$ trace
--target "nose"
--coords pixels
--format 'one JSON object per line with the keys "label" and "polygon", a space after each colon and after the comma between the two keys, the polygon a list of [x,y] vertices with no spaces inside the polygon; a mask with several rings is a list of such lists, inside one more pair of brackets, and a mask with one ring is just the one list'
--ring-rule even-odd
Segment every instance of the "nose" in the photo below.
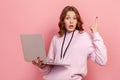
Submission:
{"label": "nose", "polygon": [[70,19],[70,24],[74,23],[73,22],[73,19]]}

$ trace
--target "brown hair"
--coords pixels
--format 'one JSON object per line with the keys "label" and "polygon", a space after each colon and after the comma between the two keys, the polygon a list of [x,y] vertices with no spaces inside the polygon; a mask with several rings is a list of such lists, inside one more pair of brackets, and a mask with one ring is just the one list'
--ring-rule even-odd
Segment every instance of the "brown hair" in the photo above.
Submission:
{"label": "brown hair", "polygon": [[58,32],[60,36],[63,36],[65,32],[66,31],[65,26],[64,20],[68,11],[74,11],[76,15],[77,19],[77,23],[76,30],[79,30],[79,32],[84,30],[82,26],[83,22],[82,21],[79,13],[77,9],[73,6],[66,6],[62,11],[61,16],[60,14],[60,19],[58,24],[59,28],[59,32]]}

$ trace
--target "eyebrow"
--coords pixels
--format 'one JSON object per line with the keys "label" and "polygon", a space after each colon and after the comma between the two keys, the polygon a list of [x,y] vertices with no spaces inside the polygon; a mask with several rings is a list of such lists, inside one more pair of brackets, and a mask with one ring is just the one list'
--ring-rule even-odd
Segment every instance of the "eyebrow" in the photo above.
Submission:
{"label": "eyebrow", "polygon": [[[67,15],[65,16],[69,16],[71,15]],[[76,15],[73,16],[76,17]]]}

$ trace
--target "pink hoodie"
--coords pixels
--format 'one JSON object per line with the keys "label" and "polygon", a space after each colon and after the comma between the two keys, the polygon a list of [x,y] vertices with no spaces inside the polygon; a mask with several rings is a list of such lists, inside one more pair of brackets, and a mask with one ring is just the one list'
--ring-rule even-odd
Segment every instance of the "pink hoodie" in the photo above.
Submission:
{"label": "pink hoodie", "polygon": [[[43,71],[48,71],[48,74],[43,77],[44,80],[81,80],[87,73],[87,59],[90,58],[95,62],[99,64],[100,65],[105,65],[107,61],[107,51],[106,46],[105,46],[102,38],[99,34],[98,32],[94,33],[91,35],[86,32],[80,33],[79,32],[77,29],[74,33],[73,39],[72,40],[66,52],[66,54],[64,58],[60,59],[61,52],[61,48],[64,36],[62,37],[60,37],[57,35],[54,36],[51,42],[47,59],[47,61],[51,61],[51,60],[55,63],[59,63],[70,64],[70,66],[50,66],[43,69]],[[69,42],[72,35],[72,31],[71,33],[66,33],[66,37],[65,42],[63,47],[63,51],[64,53],[66,46],[67,48],[68,42]]]}

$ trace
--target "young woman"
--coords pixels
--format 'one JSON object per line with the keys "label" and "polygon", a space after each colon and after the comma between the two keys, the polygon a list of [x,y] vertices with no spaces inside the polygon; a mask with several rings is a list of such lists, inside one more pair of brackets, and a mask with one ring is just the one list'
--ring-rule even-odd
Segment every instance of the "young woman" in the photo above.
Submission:
{"label": "young woman", "polygon": [[100,65],[105,65],[107,61],[107,52],[106,47],[104,44],[103,40],[98,31],[98,29],[97,16],[95,22],[91,27],[92,34],[91,35],[84,31],[83,27],[82,26],[83,22],[82,21],[79,13],[77,9],[73,6],[66,6],[63,10],[60,16],[60,20],[58,26],[59,24],[59,30],[58,34],[55,35],[52,40],[51,43],[49,50],[48,57],[47,55],[47,60],[48,62],[59,63],[70,64],[70,66],[52,66],[44,64],[43,63],[39,58],[39,57],[35,60],[33,60],[33,64],[37,66],[43,71],[48,71],[48,74],[43,77],[43,80],[82,80],[82,78],[86,75],[87,71],[87,60],[88,58],[92,58],[92,60]]}

